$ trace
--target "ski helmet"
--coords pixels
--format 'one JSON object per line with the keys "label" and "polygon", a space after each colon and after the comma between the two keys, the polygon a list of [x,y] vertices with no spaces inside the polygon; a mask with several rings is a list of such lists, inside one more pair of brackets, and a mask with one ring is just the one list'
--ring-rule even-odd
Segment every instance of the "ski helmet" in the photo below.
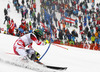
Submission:
{"label": "ski helmet", "polygon": [[37,37],[41,37],[43,34],[43,33],[40,29],[36,29],[34,32],[34,33]]}

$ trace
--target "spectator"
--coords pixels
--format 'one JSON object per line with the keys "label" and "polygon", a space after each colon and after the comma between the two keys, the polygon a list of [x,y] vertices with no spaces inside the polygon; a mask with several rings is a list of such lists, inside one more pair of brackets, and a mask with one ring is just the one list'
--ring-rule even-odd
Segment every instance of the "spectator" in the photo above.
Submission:
{"label": "spectator", "polygon": [[98,37],[98,32],[96,30],[95,35],[95,37]]}
{"label": "spectator", "polygon": [[63,40],[63,31],[61,29],[59,32],[59,39],[62,40]]}
{"label": "spectator", "polygon": [[86,34],[87,34],[89,30],[88,26],[86,26],[84,31],[85,33]]}
{"label": "spectator", "polygon": [[19,34],[18,28],[15,35],[16,36],[20,37],[20,32]]}
{"label": "spectator", "polygon": [[83,48],[88,49],[89,49],[89,45],[86,43],[88,42],[84,43]]}
{"label": "spectator", "polygon": [[24,7],[24,2],[25,4],[24,0],[21,1],[21,2]]}
{"label": "spectator", "polygon": [[36,18],[37,19],[35,14],[34,17],[34,22],[36,22]]}
{"label": "spectator", "polygon": [[40,24],[40,13],[38,11],[37,18],[37,22],[39,26]]}
{"label": "spectator", "polygon": [[79,26],[80,30],[79,28],[80,32],[83,30],[83,26],[81,22],[81,25]]}
{"label": "spectator", "polygon": [[32,30],[32,24],[30,20],[29,23],[29,27],[30,29],[28,30]]}
{"label": "spectator", "polygon": [[34,29],[35,27],[36,29],[36,22],[35,21],[32,23]]}
{"label": "spectator", "polygon": [[70,40],[69,43],[69,45],[73,46],[75,43],[73,40]]}
{"label": "spectator", "polygon": [[30,9],[30,14],[31,22],[33,19],[33,15],[32,14],[33,10]]}
{"label": "spectator", "polygon": [[98,50],[98,45],[99,44],[95,43],[94,50]]}
{"label": "spectator", "polygon": [[42,19],[42,23],[44,24],[45,23],[45,19],[43,17]]}
{"label": "spectator", "polygon": [[28,9],[26,7],[25,12],[25,20],[28,16]]}
{"label": "spectator", "polygon": [[33,7],[35,12],[36,12],[36,3],[33,3]]}
{"label": "spectator", "polygon": [[20,5],[18,4],[17,3],[16,8],[17,13],[19,13],[19,11]]}
{"label": "spectator", "polygon": [[6,30],[4,30],[4,34],[7,34]]}
{"label": "spectator", "polygon": [[6,15],[5,18],[3,25],[4,23],[5,25],[6,20],[7,22],[10,21],[10,17]]}
{"label": "spectator", "polygon": [[90,20],[88,22],[89,27],[90,25],[91,27],[91,23],[92,24]]}
{"label": "spectator", "polygon": [[14,35],[14,33],[12,29],[11,30],[11,26],[8,31],[10,33],[8,34]]}
{"label": "spectator", "polygon": [[84,27],[87,26],[87,22],[85,20],[84,25]]}
{"label": "spectator", "polygon": [[96,44],[92,43],[90,45],[90,50],[93,50],[95,45]]}
{"label": "spectator", "polygon": [[98,44],[98,49],[100,52],[100,44]]}
{"label": "spectator", "polygon": [[91,39],[91,33],[92,32],[88,31],[87,35],[89,42]]}
{"label": "spectator", "polygon": [[89,22],[91,18],[89,14],[87,17]]}
{"label": "spectator", "polygon": [[33,20],[35,15],[35,11],[32,11],[32,20]]}
{"label": "spectator", "polygon": [[79,20],[79,23],[81,23],[82,16],[80,15],[78,16]]}
{"label": "spectator", "polygon": [[63,30],[65,33],[65,29],[66,25],[65,22],[61,23],[63,24]]}
{"label": "spectator", "polygon": [[57,22],[58,20],[55,16],[54,19],[54,20],[57,28]]}
{"label": "spectator", "polygon": [[4,15],[8,15],[8,12],[6,8],[4,10]]}
{"label": "spectator", "polygon": [[94,45],[95,41],[95,36],[96,35],[92,34],[91,39],[91,40]]}
{"label": "spectator", "polygon": [[71,33],[68,33],[67,36],[69,41],[71,41],[71,37],[72,37]]}
{"label": "spectator", "polygon": [[86,40],[86,35],[87,34],[83,33],[83,40],[81,41],[85,42]]}
{"label": "spectator", "polygon": [[73,34],[71,38],[74,42],[75,44],[75,36]]}
{"label": "spectator", "polygon": [[46,24],[49,29],[49,24],[48,20],[46,20]]}
{"label": "spectator", "polygon": [[94,31],[93,26],[91,24],[90,31],[93,35]]}
{"label": "spectator", "polygon": [[21,11],[21,15],[23,19],[24,15],[23,12],[24,12],[22,8]]}
{"label": "spectator", "polygon": [[8,21],[7,24],[7,34],[9,34],[8,29],[9,31],[10,26]]}
{"label": "spectator", "polygon": [[77,25],[78,21],[79,20],[75,19],[75,26],[77,29],[78,25],[78,23]]}

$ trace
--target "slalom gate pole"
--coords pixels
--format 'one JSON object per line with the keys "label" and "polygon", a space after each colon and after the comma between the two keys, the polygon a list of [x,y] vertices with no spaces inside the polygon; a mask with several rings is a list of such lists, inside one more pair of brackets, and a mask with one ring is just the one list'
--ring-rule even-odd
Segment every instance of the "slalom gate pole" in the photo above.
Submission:
{"label": "slalom gate pole", "polygon": [[44,54],[43,54],[39,60],[40,61],[45,55],[49,49],[51,44],[52,43],[50,43],[47,49]]}
{"label": "slalom gate pole", "polygon": [[52,32],[50,22],[49,20],[50,30],[51,36],[50,43],[47,49],[44,54],[40,57],[39,61],[43,58],[48,51],[50,47],[52,42],[51,43],[52,36]]}

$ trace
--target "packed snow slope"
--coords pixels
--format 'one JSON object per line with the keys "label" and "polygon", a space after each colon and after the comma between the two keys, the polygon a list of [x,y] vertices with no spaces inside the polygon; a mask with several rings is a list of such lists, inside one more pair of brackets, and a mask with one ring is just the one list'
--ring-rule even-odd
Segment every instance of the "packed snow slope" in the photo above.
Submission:
{"label": "packed snow slope", "polygon": [[[50,47],[50,48],[46,55],[42,58],[41,62],[42,62],[47,65],[57,66],[68,67],[68,69],[64,72],[100,72],[100,51],[96,51],[84,49],[77,48],[61,45],[60,45],[61,47],[58,47],[52,44]],[[15,41],[18,37],[13,36],[9,35],[0,34],[0,55],[4,56],[6,59],[7,58],[9,57],[5,57],[4,55],[7,55],[7,53],[14,53],[13,50],[13,45]],[[4,63],[0,61],[0,72],[8,72],[9,69],[9,72],[35,72],[33,69],[33,71],[31,70],[19,67],[7,64]],[[44,46],[39,46],[34,43],[33,44],[33,48],[37,51],[42,55],[44,53],[48,46],[48,44]],[[68,48],[68,50],[67,50],[63,48],[60,48],[63,47]]]}

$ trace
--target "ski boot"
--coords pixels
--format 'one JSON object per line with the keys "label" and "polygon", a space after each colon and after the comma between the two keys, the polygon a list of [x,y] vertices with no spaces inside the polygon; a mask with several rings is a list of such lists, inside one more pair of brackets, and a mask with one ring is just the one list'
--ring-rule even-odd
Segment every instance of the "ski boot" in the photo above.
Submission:
{"label": "ski boot", "polygon": [[40,59],[40,54],[39,53],[35,51],[35,52],[31,54],[29,51],[31,50],[27,49],[26,51],[28,54],[28,58],[33,61],[41,64],[38,59],[39,57]]}

